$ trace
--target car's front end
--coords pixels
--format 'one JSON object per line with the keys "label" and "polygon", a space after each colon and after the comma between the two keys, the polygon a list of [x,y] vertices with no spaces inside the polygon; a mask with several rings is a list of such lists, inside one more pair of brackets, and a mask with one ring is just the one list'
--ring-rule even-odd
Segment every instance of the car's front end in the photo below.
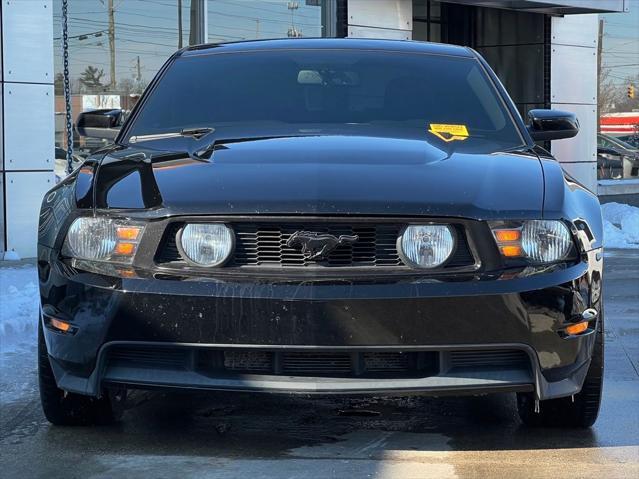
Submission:
{"label": "car's front end", "polygon": [[[61,389],[97,396],[106,382],[131,385],[314,393],[379,393],[383,392],[474,393],[497,391],[536,391],[540,400],[577,393],[590,360],[595,320],[573,336],[566,329],[583,322],[591,309],[599,310],[601,259],[576,248],[571,260],[547,265],[506,268],[487,222],[445,218],[312,217],[200,217],[134,221],[146,225],[135,263],[124,266],[60,258],[58,250],[41,249],[43,288],[43,316],[50,355]],[[396,252],[396,240],[404,227],[428,222],[452,226],[457,244],[450,261],[436,271],[422,272],[407,265]],[[176,234],[185,224],[225,224],[234,232],[235,248],[231,262],[217,274],[187,264],[176,247]],[[285,246],[286,239],[297,230],[358,235],[358,244],[336,248],[324,261],[307,261],[300,252]],[[68,332],[58,328],[52,320],[72,325]]]}
{"label": "car's front end", "polygon": [[[39,246],[43,336],[57,388],[72,394],[101,397],[106,388],[158,387],[290,393],[363,394],[474,394],[514,391],[538,401],[574,396],[581,392],[601,330],[601,218],[596,197],[562,174],[555,161],[511,128],[514,145],[501,150],[480,135],[475,146],[465,126],[430,124],[430,131],[438,140],[425,141],[410,134],[348,123],[339,127],[305,128],[285,133],[270,126],[244,138],[206,130],[201,136],[219,135],[212,143],[186,132],[135,136],[135,129],[122,132],[131,140],[101,153],[49,192],[42,206]],[[317,88],[314,70],[306,69],[297,82]],[[338,86],[355,87],[354,75],[343,75]],[[473,63],[470,68],[482,68],[470,53],[462,54]],[[386,98],[402,92],[393,84]]]}

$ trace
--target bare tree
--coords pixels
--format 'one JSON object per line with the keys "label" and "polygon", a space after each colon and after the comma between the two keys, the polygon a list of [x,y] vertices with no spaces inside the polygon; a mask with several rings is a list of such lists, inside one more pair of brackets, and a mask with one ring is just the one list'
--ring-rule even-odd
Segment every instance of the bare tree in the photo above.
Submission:
{"label": "bare tree", "polygon": [[90,65],[88,65],[81,75],[79,79],[81,85],[85,87],[88,91],[92,93],[96,93],[103,92],[105,88],[104,84],[100,81],[105,74],[103,69],[99,69]]}
{"label": "bare tree", "polygon": [[602,68],[599,79],[600,83],[599,87],[598,108],[600,114],[604,114],[613,112],[619,95],[618,87],[613,82],[610,76],[610,68]]}

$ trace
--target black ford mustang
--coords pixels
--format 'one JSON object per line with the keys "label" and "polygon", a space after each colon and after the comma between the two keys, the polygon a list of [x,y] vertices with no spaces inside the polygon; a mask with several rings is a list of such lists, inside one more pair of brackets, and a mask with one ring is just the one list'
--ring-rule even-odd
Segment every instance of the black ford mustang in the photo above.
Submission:
{"label": "black ford mustang", "polygon": [[[598,198],[562,172],[560,165],[535,142],[577,135],[578,121],[570,113],[533,109],[526,127],[496,76],[478,54],[468,48],[423,43],[345,39],[264,41],[194,47],[177,52],[163,67],[117,135],[113,146],[98,152],[45,196],[41,210],[38,259],[42,308],[39,341],[40,391],[45,414],[55,424],[95,423],[115,420],[127,388],[159,387],[288,393],[392,394],[477,394],[516,391],[520,415],[525,423],[588,426],[595,421],[599,407],[603,371],[602,224]],[[100,112],[82,118],[84,126],[111,126]]]}

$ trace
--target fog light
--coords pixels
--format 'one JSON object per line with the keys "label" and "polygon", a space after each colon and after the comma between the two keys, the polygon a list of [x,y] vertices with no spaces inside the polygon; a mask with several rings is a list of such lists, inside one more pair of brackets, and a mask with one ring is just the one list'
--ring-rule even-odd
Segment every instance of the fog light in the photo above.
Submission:
{"label": "fog light", "polygon": [[192,223],[185,226],[178,234],[178,248],[181,248],[181,252],[187,261],[197,266],[212,267],[222,265],[231,255],[234,245],[234,237],[230,228],[223,224],[219,223]]}
{"label": "fog light", "polygon": [[422,268],[434,268],[444,264],[451,255],[455,247],[455,237],[453,231],[450,226],[437,224],[428,224],[424,225],[408,225],[398,240],[398,249],[404,260],[411,266]]}

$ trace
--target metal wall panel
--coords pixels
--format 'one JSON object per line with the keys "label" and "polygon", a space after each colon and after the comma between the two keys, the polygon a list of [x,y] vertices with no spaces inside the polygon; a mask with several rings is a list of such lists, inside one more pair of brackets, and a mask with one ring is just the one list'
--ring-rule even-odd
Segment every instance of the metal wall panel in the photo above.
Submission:
{"label": "metal wall panel", "polygon": [[598,35],[598,16],[589,14],[591,15],[574,15],[562,17],[553,17],[552,22],[551,43],[556,44],[580,46],[596,48]]}
{"label": "metal wall panel", "polygon": [[596,162],[588,162],[586,163],[561,163],[562,169],[573,178],[583,185],[593,193],[597,193],[597,181]]}
{"label": "metal wall panel", "polygon": [[367,27],[374,27],[395,30],[407,30],[412,31],[412,0],[348,0],[348,24]]}
{"label": "metal wall panel", "polygon": [[3,175],[0,171],[0,259],[2,259],[2,253],[6,250],[4,242],[5,223],[4,212],[4,186]]}
{"label": "metal wall panel", "polygon": [[2,13],[3,58],[4,82],[53,83],[53,52],[51,47],[53,38],[52,5],[52,0],[16,0],[8,1],[4,0]]}
{"label": "metal wall panel", "polygon": [[551,22],[551,74],[550,85],[552,106],[557,109],[571,111],[577,114],[580,122],[580,132],[575,138],[552,142],[551,150],[569,173],[592,191],[596,192],[596,174],[597,84],[597,52],[596,45],[598,25],[598,17],[594,15],[579,15],[567,17],[552,17]]}
{"label": "metal wall panel", "polygon": [[6,177],[6,208],[7,250],[16,250],[21,257],[36,257],[38,219],[41,202],[44,195],[54,184],[54,177],[52,172],[7,172]]}
{"label": "metal wall panel", "polygon": [[6,170],[52,170],[54,163],[54,85],[15,83],[4,83],[4,157]]}
{"label": "metal wall panel", "polygon": [[[2,139],[3,131],[3,97],[4,83],[0,81],[0,173],[4,168],[4,144]],[[2,234],[2,230],[0,230],[0,234]],[[0,54],[1,55],[1,50]],[[1,65],[1,60],[0,62]]]}
{"label": "metal wall panel", "polygon": [[412,35],[411,31],[380,28],[376,28],[356,26],[348,26],[348,37],[361,38],[391,39],[402,40],[410,40]]}
{"label": "metal wall panel", "polygon": [[596,109],[596,105],[554,104],[552,104],[552,108],[568,111],[575,113],[580,123],[580,131],[575,138],[559,140],[551,142],[551,150],[554,156],[561,162],[596,162],[596,136],[597,132]]}
{"label": "metal wall panel", "polygon": [[551,102],[556,103],[596,104],[597,86],[597,65],[595,48],[577,47],[553,44],[551,56]]}

